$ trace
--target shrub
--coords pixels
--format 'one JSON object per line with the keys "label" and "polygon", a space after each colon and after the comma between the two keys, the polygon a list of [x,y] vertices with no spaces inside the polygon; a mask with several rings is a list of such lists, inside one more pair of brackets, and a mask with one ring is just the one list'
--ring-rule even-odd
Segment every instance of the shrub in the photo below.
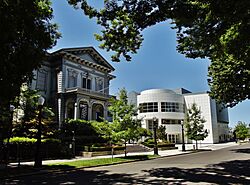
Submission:
{"label": "shrub", "polygon": [[81,151],[85,145],[91,145],[94,143],[105,143],[106,141],[97,133],[96,128],[92,126],[90,122],[83,120],[77,119],[79,120],[75,120],[69,119],[71,120],[66,120],[62,127],[62,136],[63,142],[72,142],[73,135],[75,137],[76,151]]}
{"label": "shrub", "polygon": [[[159,148],[164,147],[175,147],[175,144],[173,143],[171,143],[167,141],[165,142],[158,142],[157,144]],[[150,148],[152,148],[154,147],[154,140],[151,138],[147,139],[146,138],[145,142],[141,143]]]}
{"label": "shrub", "polygon": [[[18,158],[21,158],[21,160],[29,160],[34,158],[34,154],[36,149],[36,139],[32,138],[18,137],[13,137],[15,138],[10,138],[9,148],[10,150],[9,155],[10,153],[10,159],[15,160]],[[43,139],[41,145],[41,154],[43,159],[48,158],[66,158],[71,157],[72,153],[72,149],[69,148],[68,145],[62,144],[59,139],[50,138],[46,138],[48,139]],[[7,142],[6,139],[5,142]]]}
{"label": "shrub", "polygon": [[[38,140],[34,138],[22,137],[14,137],[9,139],[9,143],[34,143]],[[6,138],[4,142],[7,142],[7,140]]]}

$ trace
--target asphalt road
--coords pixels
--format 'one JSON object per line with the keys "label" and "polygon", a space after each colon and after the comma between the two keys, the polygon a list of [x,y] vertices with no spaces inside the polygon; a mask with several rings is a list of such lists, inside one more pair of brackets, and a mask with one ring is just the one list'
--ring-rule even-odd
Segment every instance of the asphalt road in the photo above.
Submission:
{"label": "asphalt road", "polygon": [[39,175],[27,176],[9,179],[6,179],[3,184],[47,184],[59,184],[96,185],[131,184],[147,184],[151,185],[162,184],[220,184],[224,185],[235,184],[243,184],[250,185],[250,143],[213,151],[209,151],[184,155],[172,157],[166,157],[152,160],[101,167],[78,169],[66,172],[61,172]]}

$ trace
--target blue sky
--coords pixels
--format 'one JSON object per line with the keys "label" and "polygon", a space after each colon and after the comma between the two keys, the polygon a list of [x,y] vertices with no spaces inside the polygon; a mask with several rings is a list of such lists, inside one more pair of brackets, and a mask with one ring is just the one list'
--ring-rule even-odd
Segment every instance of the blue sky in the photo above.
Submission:
{"label": "blue sky", "polygon": [[[136,55],[134,55],[131,62],[127,62],[123,61],[119,63],[110,62],[116,70],[113,74],[118,77],[112,81],[110,88],[111,94],[117,94],[120,88],[124,87],[129,91],[135,90],[139,92],[143,90],[154,88],[160,88],[173,89],[182,87],[193,92],[201,92],[208,91],[209,87],[207,84],[207,69],[209,65],[209,61],[207,60],[196,59],[196,60],[186,58],[176,51],[176,32],[169,27],[171,26],[167,21],[156,25],[147,29],[143,32],[144,40],[143,45]],[[110,57],[112,53],[98,48],[99,42],[95,40],[93,33],[100,33],[101,27],[97,25],[94,19],[91,20],[83,14],[81,10],[75,10],[72,6],[68,5],[66,0],[52,0],[52,6],[54,10],[54,17],[53,21],[59,25],[59,30],[63,37],[58,41],[56,46],[50,51],[54,51],[66,47],[94,46],[99,51],[101,55],[109,61],[111,61]],[[250,124],[250,116],[249,112],[250,108],[250,100],[241,103],[229,110],[230,126],[234,125],[240,120]],[[91,1],[99,5],[100,1],[101,0]]]}

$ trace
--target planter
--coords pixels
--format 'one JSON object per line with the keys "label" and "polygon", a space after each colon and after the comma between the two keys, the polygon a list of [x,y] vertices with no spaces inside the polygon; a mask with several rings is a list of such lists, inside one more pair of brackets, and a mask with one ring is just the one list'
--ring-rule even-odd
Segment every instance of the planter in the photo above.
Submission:
{"label": "planter", "polygon": [[[99,156],[112,155],[112,152],[110,151],[98,151],[94,152],[80,152],[83,157],[92,157]],[[116,150],[118,151],[114,151],[114,155],[121,154],[125,153],[124,152],[123,150]]]}
{"label": "planter", "polygon": [[162,150],[160,151],[165,150],[169,150],[178,149],[178,147],[159,147],[159,150]]}

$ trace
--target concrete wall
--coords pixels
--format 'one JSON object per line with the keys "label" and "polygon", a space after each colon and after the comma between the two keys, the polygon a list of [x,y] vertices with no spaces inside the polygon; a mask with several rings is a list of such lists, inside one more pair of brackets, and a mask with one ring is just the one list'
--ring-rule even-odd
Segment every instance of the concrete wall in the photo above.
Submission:
{"label": "concrete wall", "polygon": [[[142,127],[148,128],[148,123],[153,121],[151,120],[156,117],[160,126],[163,119],[180,120],[178,121],[184,120],[185,114],[184,112],[161,112],[161,102],[173,102],[180,103],[185,105],[185,112],[195,102],[200,109],[202,116],[206,121],[204,124],[204,128],[208,130],[208,137],[204,139],[201,143],[214,143],[223,142],[227,138],[228,132],[228,110],[219,108],[217,107],[222,107],[216,103],[215,100],[211,99],[208,93],[187,93],[181,93],[184,91],[175,91],[164,89],[153,89],[149,90],[146,90],[137,95],[137,100],[135,101],[135,97],[136,93],[132,93],[129,97],[129,101],[135,102],[137,101],[138,108],[141,103],[157,102],[158,106],[158,112],[138,112],[138,118],[143,118]],[[179,134],[181,137],[181,126],[180,122],[176,124],[163,124],[166,128],[166,132],[169,134]]]}
{"label": "concrete wall", "polygon": [[166,128],[166,132],[169,134],[181,134],[181,125],[179,124],[162,124],[162,119],[184,120],[184,112],[161,112],[161,102],[174,102],[184,104],[184,99],[182,95],[178,94],[171,90],[161,89],[154,89],[150,90],[142,91],[140,95],[137,96],[137,105],[138,107],[140,103],[153,102],[157,102],[158,104],[158,112],[155,112],[139,113],[138,117],[143,118],[142,125],[144,128],[148,128],[147,122],[155,117],[158,119],[158,124],[160,125],[164,125]]}

